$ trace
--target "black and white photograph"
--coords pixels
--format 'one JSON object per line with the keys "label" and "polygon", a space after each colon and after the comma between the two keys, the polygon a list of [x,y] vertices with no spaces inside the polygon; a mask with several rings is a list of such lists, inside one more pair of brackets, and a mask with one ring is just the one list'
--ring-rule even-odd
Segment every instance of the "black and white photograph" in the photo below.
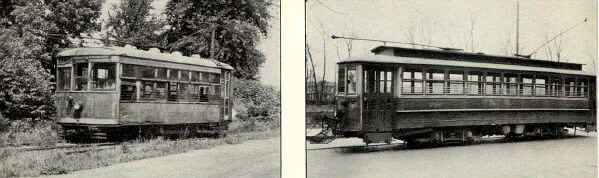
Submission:
{"label": "black and white photograph", "polygon": [[280,36],[280,0],[30,0],[0,0],[0,177],[87,177],[92,178],[157,177],[281,177]]}
{"label": "black and white photograph", "polygon": [[388,0],[376,1],[305,0],[305,103],[306,171],[307,177],[535,177],[597,177],[596,87],[597,49],[597,2],[592,0],[576,1],[540,1],[526,0],[492,1],[459,0],[439,1]]}

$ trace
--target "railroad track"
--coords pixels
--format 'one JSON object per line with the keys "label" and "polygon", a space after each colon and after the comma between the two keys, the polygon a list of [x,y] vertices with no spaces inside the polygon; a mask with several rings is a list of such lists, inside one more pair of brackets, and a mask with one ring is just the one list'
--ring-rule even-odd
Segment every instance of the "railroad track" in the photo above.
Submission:
{"label": "railroad track", "polygon": [[583,137],[583,135],[569,135],[558,138],[543,138],[527,137],[514,139],[510,139],[503,137],[494,137],[484,138],[474,143],[463,144],[461,143],[446,143],[441,145],[435,146],[431,146],[425,145],[418,147],[408,148],[406,142],[398,143],[384,144],[362,145],[340,146],[329,147],[315,148],[310,148],[306,149],[307,151],[330,150],[339,150],[351,152],[370,152],[374,151],[395,150],[416,149],[436,147],[446,147],[458,145],[474,145],[491,144],[502,143],[519,142],[532,141],[549,140],[566,139]]}
{"label": "railroad track", "polygon": [[70,149],[76,151],[80,151],[84,149],[88,149],[90,150],[95,148],[99,148],[108,147],[119,145],[119,143],[87,143],[85,144],[68,144],[49,146],[45,146],[25,147],[19,147],[15,148],[17,152],[22,152],[41,151],[45,151],[63,149]]}
{"label": "railroad track", "polygon": [[[66,150],[67,154],[76,153],[80,153],[89,151],[94,150],[101,150],[113,148],[117,146],[122,146],[122,144],[126,144],[128,146],[133,147],[137,144],[143,144],[144,142],[137,143],[121,142],[105,142],[101,143],[89,143],[71,144],[73,143],[55,145],[51,146],[35,146],[15,147],[11,147],[18,152],[46,151],[55,150]],[[189,138],[187,139],[169,140],[169,142],[194,142],[206,140],[208,138]]]}

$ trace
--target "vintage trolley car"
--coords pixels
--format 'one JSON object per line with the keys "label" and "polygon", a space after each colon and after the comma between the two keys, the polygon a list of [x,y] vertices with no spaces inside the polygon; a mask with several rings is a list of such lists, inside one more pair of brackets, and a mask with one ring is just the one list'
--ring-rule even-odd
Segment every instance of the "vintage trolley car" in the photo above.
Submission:
{"label": "vintage trolley car", "polygon": [[230,96],[232,91],[230,81],[231,66],[214,60],[202,58],[198,56],[186,57],[177,52],[172,54],[162,53],[157,49],[143,50],[138,50],[130,46],[120,47],[77,48],[61,51],[57,60],[57,73],[56,104],[58,124],[62,126],[62,134],[68,138],[86,136],[104,136],[110,138],[121,138],[128,136],[169,134],[192,133],[223,133],[231,119],[231,107]]}
{"label": "vintage trolley car", "polygon": [[366,143],[389,142],[394,138],[413,143],[442,143],[454,141],[461,142],[474,141],[484,135],[501,134],[511,137],[526,135],[562,135],[565,127],[594,127],[596,111],[595,102],[595,76],[583,72],[580,64],[504,56],[488,55],[481,53],[471,53],[454,50],[417,49],[385,46],[378,46],[371,51],[376,55],[353,58],[338,62],[337,71],[336,118],[329,125],[334,134],[349,137],[361,137]]}

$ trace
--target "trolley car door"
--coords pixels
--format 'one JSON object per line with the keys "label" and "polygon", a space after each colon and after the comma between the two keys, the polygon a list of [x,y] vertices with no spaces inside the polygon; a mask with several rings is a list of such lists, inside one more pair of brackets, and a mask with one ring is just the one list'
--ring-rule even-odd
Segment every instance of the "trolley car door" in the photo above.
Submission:
{"label": "trolley car door", "polygon": [[395,89],[394,84],[394,72],[393,68],[387,68],[365,67],[363,75],[364,82],[363,99],[363,127],[365,134],[364,140],[368,143],[379,142],[389,142],[391,138],[391,120],[394,107],[394,99],[393,94]]}

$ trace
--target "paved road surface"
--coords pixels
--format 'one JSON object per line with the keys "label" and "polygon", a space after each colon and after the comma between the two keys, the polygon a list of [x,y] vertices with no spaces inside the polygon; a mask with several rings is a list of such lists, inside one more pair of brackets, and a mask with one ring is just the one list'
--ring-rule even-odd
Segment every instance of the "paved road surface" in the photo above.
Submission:
{"label": "paved road surface", "polygon": [[343,148],[332,148],[328,146],[308,144],[307,159],[307,173],[309,178],[316,177],[478,177],[575,177],[579,178],[588,177],[597,177],[597,139],[596,134],[564,139],[526,141],[511,143],[499,143],[463,146],[452,146],[436,148],[414,149],[409,150],[391,146],[380,146],[373,149],[357,149],[354,145],[363,145],[359,139],[344,139],[336,140],[332,143],[333,147],[350,146]]}
{"label": "paved road surface", "polygon": [[214,148],[205,150],[197,150],[186,153],[123,163],[107,167],[89,170],[85,170],[66,175],[50,176],[53,178],[119,178],[123,177],[164,178],[195,177],[258,177],[263,178],[276,177],[280,177],[280,141],[278,137],[273,139],[248,141],[238,145],[232,145],[218,146]]}

